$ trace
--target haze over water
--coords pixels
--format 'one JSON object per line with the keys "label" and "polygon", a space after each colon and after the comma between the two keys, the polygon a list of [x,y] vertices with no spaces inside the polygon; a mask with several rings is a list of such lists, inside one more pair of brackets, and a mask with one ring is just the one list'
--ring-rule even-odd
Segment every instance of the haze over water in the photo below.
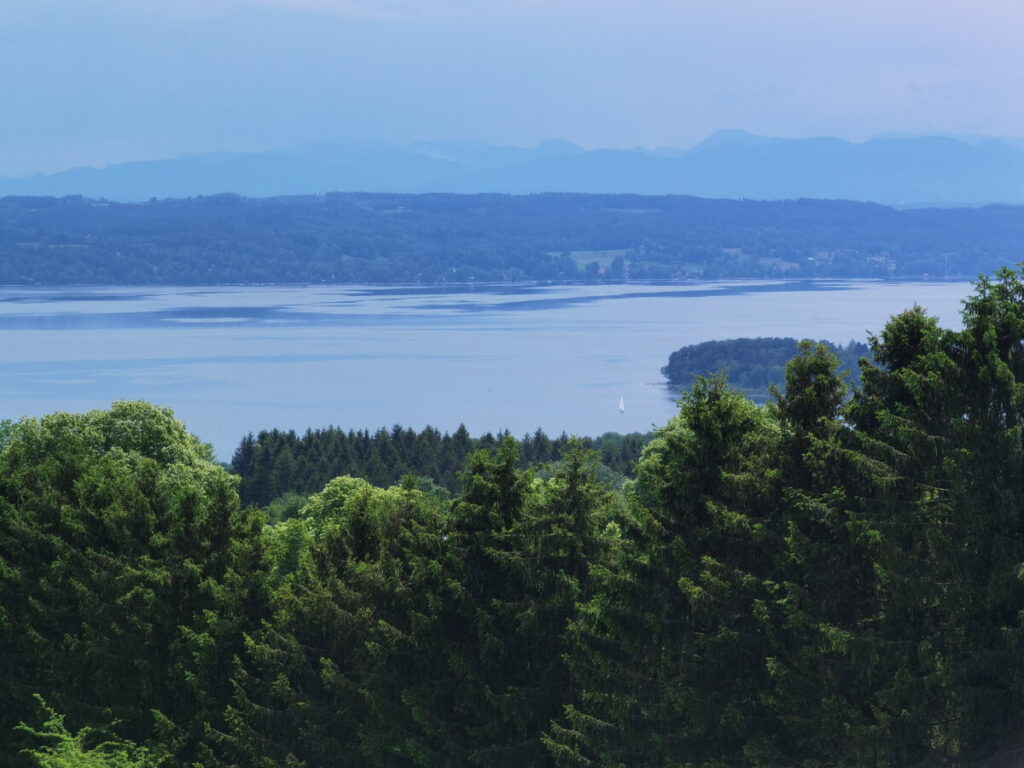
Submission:
{"label": "haze over water", "polygon": [[[711,339],[762,336],[812,337],[842,343],[879,331],[889,316],[918,302],[948,327],[959,327],[959,307],[972,288],[968,282],[746,281],[674,285],[484,286],[472,288],[329,286],[287,287],[188,287],[0,288],[0,331],[3,335],[5,363],[0,372],[0,419],[104,407],[115,399],[144,399],[173,408],[193,432],[212,444],[219,459],[228,461],[241,436],[251,431],[329,426],[371,430],[396,424],[452,431],[463,422],[473,434],[509,428],[517,436],[540,427],[550,434],[645,431],[665,423],[677,408],[659,372],[670,353],[681,346]],[[618,413],[619,397],[625,398],[626,413]]]}

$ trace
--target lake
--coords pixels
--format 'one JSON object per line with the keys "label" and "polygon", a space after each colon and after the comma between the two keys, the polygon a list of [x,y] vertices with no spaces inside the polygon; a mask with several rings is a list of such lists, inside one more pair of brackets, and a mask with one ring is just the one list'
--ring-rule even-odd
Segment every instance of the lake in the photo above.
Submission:
{"label": "lake", "polygon": [[918,302],[949,327],[959,327],[960,302],[972,291],[967,282],[797,281],[732,281],[708,283],[544,286],[408,287],[357,286],[0,288],[0,316],[4,361],[0,371],[0,418],[107,407],[115,399],[142,399],[168,406],[224,460],[229,460],[241,436],[251,431],[329,426],[372,429],[397,424],[419,428],[430,425],[449,432],[463,422],[473,434],[509,428],[516,436],[540,427],[550,434],[646,431],[667,421],[677,407],[659,372],[671,352],[688,343],[743,336],[806,336],[842,343],[879,331],[889,316]]}

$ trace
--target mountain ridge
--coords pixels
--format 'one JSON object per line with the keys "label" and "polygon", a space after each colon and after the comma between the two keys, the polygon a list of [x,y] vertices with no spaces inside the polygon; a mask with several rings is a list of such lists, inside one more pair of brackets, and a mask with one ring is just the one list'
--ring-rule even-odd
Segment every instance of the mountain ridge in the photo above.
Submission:
{"label": "mountain ridge", "polygon": [[527,148],[463,141],[419,141],[405,146],[324,144],[263,152],[234,153],[218,152],[188,157],[135,161],[98,168],[75,168],[52,174],[0,180],[0,196],[82,196],[126,202],[226,193],[255,197],[334,192],[409,193],[617,193],[655,195],[669,194],[732,199],[844,199],[893,205],[971,205],[1024,203],[1024,145],[1001,139],[968,140],[941,136],[882,136],[858,143],[831,137],[791,139],[759,136],[735,128],[718,131],[689,149],[586,149],[558,138]]}

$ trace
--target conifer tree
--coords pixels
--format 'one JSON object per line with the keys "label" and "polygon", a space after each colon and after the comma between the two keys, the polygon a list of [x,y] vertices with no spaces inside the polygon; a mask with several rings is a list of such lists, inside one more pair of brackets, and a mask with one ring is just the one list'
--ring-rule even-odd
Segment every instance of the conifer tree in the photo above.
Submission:
{"label": "conifer tree", "polygon": [[887,452],[901,479],[878,503],[880,595],[883,601],[879,634],[891,678],[876,701],[881,734],[887,744],[898,745],[896,757],[908,761],[936,757],[949,760],[976,759],[1016,724],[1021,706],[1019,648],[1021,631],[1018,608],[1024,596],[1018,570],[1024,551],[1020,514],[1024,493],[1020,422],[1022,400],[1020,346],[1024,336],[1021,287],[1017,273],[1005,270],[993,282],[983,278],[965,305],[963,332],[944,331],[918,307],[893,318],[871,345],[878,365],[864,369],[864,391],[851,408],[852,421],[878,451]]}
{"label": "conifer tree", "polygon": [[785,391],[775,393],[781,431],[777,487],[768,489],[778,506],[777,521],[785,535],[773,573],[778,619],[779,649],[769,662],[773,686],[772,707],[784,725],[778,747],[791,761],[816,760],[822,763],[869,764],[876,759],[868,734],[874,724],[865,705],[873,697],[873,646],[868,634],[878,612],[874,574],[873,529],[858,512],[856,492],[872,485],[874,475],[884,468],[868,460],[858,449],[854,434],[840,418],[847,388],[839,374],[840,361],[823,345],[805,341],[785,367]]}
{"label": "conifer tree", "polygon": [[432,608],[445,597],[446,582],[439,564],[447,515],[437,500],[414,488],[411,480],[400,488],[378,489],[363,480],[344,477],[331,481],[322,492],[313,496],[297,517],[280,524],[272,572],[279,581],[273,597],[274,618],[251,637],[233,675],[237,693],[229,714],[233,728],[220,738],[221,764],[252,766],[303,765],[313,768],[334,766],[342,755],[349,765],[408,765],[405,733],[417,726],[402,699],[403,690],[424,659],[420,636],[431,631]]}
{"label": "conifer tree", "polygon": [[24,749],[22,755],[30,765],[39,768],[159,768],[167,762],[167,756],[119,739],[103,738],[102,731],[86,727],[73,734],[66,729],[63,716],[48,706],[40,698],[39,702],[48,719],[39,727],[33,728],[21,723],[16,730],[27,736],[27,741],[38,743]]}
{"label": "conifer tree", "polygon": [[506,435],[495,451],[478,451],[470,457],[462,479],[463,491],[453,502],[451,535],[446,553],[446,568],[459,585],[457,599],[438,605],[436,640],[431,643],[423,667],[434,671],[419,678],[406,693],[420,724],[420,736],[408,753],[417,765],[543,766],[552,763],[542,735],[572,696],[572,684],[564,658],[568,650],[566,632],[577,602],[589,596],[589,568],[603,546],[602,529],[611,497],[594,479],[594,458],[576,445],[554,476],[544,482],[519,469],[518,445]]}
{"label": "conifer tree", "polygon": [[437,605],[435,655],[429,656],[432,673],[417,682],[406,692],[420,726],[419,738],[410,747],[413,761],[421,766],[464,765],[533,765],[542,753],[539,730],[529,710],[529,642],[533,636],[519,629],[529,592],[526,577],[513,554],[520,548],[513,529],[521,523],[532,490],[530,476],[518,470],[518,447],[510,437],[494,453],[481,449],[470,456],[462,477],[463,492],[453,501],[451,537],[447,543],[444,566],[459,586],[457,599]]}
{"label": "conifer tree", "polygon": [[682,401],[679,415],[658,432],[641,459],[630,513],[619,518],[623,539],[597,573],[596,593],[575,623],[571,664],[579,689],[579,705],[568,707],[564,722],[553,725],[549,747],[560,765],[649,766],[728,764],[772,759],[774,723],[765,707],[773,639],[768,590],[764,583],[774,542],[761,502],[766,459],[778,439],[770,417],[719,379],[699,379]]}

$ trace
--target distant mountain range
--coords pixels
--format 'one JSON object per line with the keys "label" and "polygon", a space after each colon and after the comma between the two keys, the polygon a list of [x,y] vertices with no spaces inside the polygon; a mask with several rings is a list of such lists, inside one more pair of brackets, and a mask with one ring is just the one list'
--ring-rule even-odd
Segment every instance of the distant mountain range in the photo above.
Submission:
{"label": "distant mountain range", "polygon": [[550,192],[680,194],[717,198],[776,200],[806,198],[857,200],[901,206],[938,206],[1024,203],[1024,144],[1014,140],[887,136],[860,143],[833,138],[785,139],[758,136],[739,130],[722,130],[690,149],[586,150],[567,141],[552,140],[529,149],[461,141],[418,142],[402,147],[353,147],[328,144],[259,153],[217,153],[184,158],[124,163],[97,169],[79,168],[53,174],[0,180],[0,196],[74,195],[128,202],[162,198],[178,198],[227,192],[253,197],[349,191],[377,192],[528,193]]}

